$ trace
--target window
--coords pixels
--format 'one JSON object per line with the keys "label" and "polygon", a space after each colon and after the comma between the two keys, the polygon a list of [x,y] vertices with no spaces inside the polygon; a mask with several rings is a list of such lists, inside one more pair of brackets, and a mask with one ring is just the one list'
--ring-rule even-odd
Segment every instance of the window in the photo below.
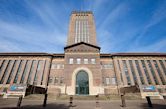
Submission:
{"label": "window", "polygon": [[164,64],[162,60],[159,60],[159,62],[166,76],[166,66],[165,68]]}
{"label": "window", "polygon": [[96,60],[95,59],[91,59],[91,64],[96,64]]}
{"label": "window", "polygon": [[14,72],[16,69],[16,65],[20,63],[18,62],[20,61],[16,60],[13,67],[11,72],[7,81],[7,84],[9,84],[11,80],[11,79],[13,76]]}
{"label": "window", "polygon": [[128,86],[129,85],[131,85],[131,82],[130,77],[128,72],[127,63],[126,65],[126,60],[121,61],[123,62],[123,71],[124,69],[123,73],[124,72],[126,76]]}
{"label": "window", "polygon": [[105,78],[106,84],[107,85],[111,84],[110,83],[110,78],[108,77]]}
{"label": "window", "polygon": [[77,64],[81,64],[81,59],[79,58],[77,58]]}
{"label": "window", "polygon": [[152,69],[152,65],[150,61],[151,60],[147,60],[148,65],[153,77],[156,84],[157,85],[159,85],[159,83],[157,79],[153,68]]}
{"label": "window", "polygon": [[111,78],[111,82],[114,86],[116,83],[116,78],[114,77]]}
{"label": "window", "polygon": [[[9,60],[9,62],[4,73],[0,82],[2,84],[4,81],[7,74],[8,72],[9,74],[11,70],[10,69],[11,65],[12,67],[13,60]],[[5,82],[5,84],[6,84],[6,83]]]}
{"label": "window", "polygon": [[58,77],[55,77],[54,84],[58,84]]}
{"label": "window", "polygon": [[28,63],[31,61],[27,61],[25,66],[24,71],[22,75],[20,83],[23,83],[25,76],[28,70]]}
{"label": "window", "polygon": [[59,64],[53,63],[51,67],[51,69],[63,69],[64,67],[64,65],[63,64]]}
{"label": "window", "polygon": [[19,66],[19,67],[14,80],[14,83],[17,83],[18,78],[21,72],[23,64],[23,60],[21,60]]}
{"label": "window", "polygon": [[136,66],[139,76],[140,79],[142,84],[145,84],[141,70],[139,64],[138,60],[135,60]]}
{"label": "window", "polygon": [[60,77],[60,84],[63,84],[64,82],[64,78],[62,77]]}
{"label": "window", "polygon": [[113,64],[111,63],[107,64],[102,65],[102,68],[105,69],[109,69],[113,68]]}
{"label": "window", "polygon": [[134,82],[138,82],[137,81],[136,73],[135,73],[133,65],[132,60],[129,60],[129,63],[132,75],[133,75],[134,81]]}
{"label": "window", "polygon": [[160,78],[163,85],[165,85],[166,84],[164,80],[164,78],[160,70],[156,61],[157,60],[153,60],[153,62],[155,66]]}
{"label": "window", "polygon": [[73,58],[70,58],[69,60],[69,64],[73,64]]}
{"label": "window", "polygon": [[49,77],[49,84],[51,84],[53,80],[53,77]]}
{"label": "window", "polygon": [[150,79],[150,77],[147,70],[144,60],[141,60],[142,66],[146,76],[147,80],[149,84],[153,84],[152,83]]}
{"label": "window", "polygon": [[84,64],[88,64],[88,59],[84,59]]}

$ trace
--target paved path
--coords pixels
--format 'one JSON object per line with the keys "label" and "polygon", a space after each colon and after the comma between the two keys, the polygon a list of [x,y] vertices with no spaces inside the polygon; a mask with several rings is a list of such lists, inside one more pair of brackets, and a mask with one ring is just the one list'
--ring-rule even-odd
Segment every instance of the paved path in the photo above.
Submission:
{"label": "paved path", "polygon": [[[100,101],[99,102],[99,107],[96,107],[96,103],[95,100],[74,100],[73,103],[73,107],[69,107],[69,102],[65,100],[61,101],[57,100],[48,100],[48,103],[45,109],[166,109],[166,101],[162,100],[152,100],[153,106],[153,108],[149,108],[147,105],[147,104],[146,100],[126,100],[126,105],[128,106],[124,108],[119,105],[121,105],[121,101],[119,100]],[[42,105],[43,101],[44,100],[37,100],[23,99],[21,106],[21,109],[43,109]],[[0,109],[16,109],[17,101],[19,99],[0,99]]]}

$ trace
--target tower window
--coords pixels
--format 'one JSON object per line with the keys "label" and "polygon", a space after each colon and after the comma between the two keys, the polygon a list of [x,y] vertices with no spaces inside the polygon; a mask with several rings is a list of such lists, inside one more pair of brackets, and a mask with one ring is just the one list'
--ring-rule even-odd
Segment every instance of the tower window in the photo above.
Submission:
{"label": "tower window", "polygon": [[70,58],[69,60],[69,64],[73,64],[74,60],[73,62],[73,58]]}
{"label": "tower window", "polygon": [[84,59],[84,64],[88,64],[88,59]]}
{"label": "tower window", "polygon": [[96,60],[95,59],[91,59],[91,64],[96,64]]}
{"label": "tower window", "polygon": [[77,58],[77,64],[81,64],[81,59],[79,58]]}

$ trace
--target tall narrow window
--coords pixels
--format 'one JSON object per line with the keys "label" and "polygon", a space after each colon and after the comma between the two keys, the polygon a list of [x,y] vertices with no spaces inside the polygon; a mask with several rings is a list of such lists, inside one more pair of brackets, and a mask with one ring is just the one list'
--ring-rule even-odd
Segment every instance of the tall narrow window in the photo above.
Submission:
{"label": "tall narrow window", "polygon": [[23,60],[21,60],[20,63],[18,70],[15,76],[14,83],[17,83],[18,78],[20,74],[23,64]]}
{"label": "tall narrow window", "polygon": [[132,60],[129,60],[130,67],[132,75],[133,75],[134,81],[135,82],[139,82],[137,80],[136,73],[135,73],[133,65]]}
{"label": "tall narrow window", "polygon": [[142,84],[145,84],[141,70],[139,65],[138,60],[135,60],[136,67],[138,72],[139,76],[140,79]]}
{"label": "tall narrow window", "polygon": [[131,80],[129,75],[127,66],[126,61],[126,60],[121,61],[123,62],[123,69],[126,76],[128,86],[129,85],[131,85]]}
{"label": "tall narrow window", "polygon": [[152,84],[151,80],[146,67],[144,60],[141,60],[142,66],[146,76],[147,80],[149,84]]}
{"label": "tall narrow window", "polygon": [[14,71],[16,70],[16,66],[20,63],[19,62],[17,59],[14,63],[14,65],[9,76],[8,81],[7,79],[7,84],[9,84],[11,80],[12,76],[13,78]]}
{"label": "tall narrow window", "polygon": [[34,68],[36,61],[34,60],[33,59],[30,72],[28,76],[28,80],[27,82],[29,85],[31,81],[31,77],[34,70]]}
{"label": "tall narrow window", "polygon": [[147,60],[148,66],[151,72],[153,77],[156,84],[157,85],[159,85],[159,83],[157,79],[153,68],[152,69],[152,65],[150,61],[151,60]]}
{"label": "tall narrow window", "polygon": [[20,83],[23,83],[25,76],[28,70],[28,63],[31,61],[26,61],[26,62],[23,74],[22,75]]}
{"label": "tall narrow window", "polygon": [[4,60],[2,63],[0,71],[0,75],[1,74],[3,69],[5,68],[6,70],[5,66],[8,62],[8,60]]}
{"label": "tall narrow window", "polygon": [[164,80],[164,78],[160,70],[156,61],[157,60],[153,60],[153,62],[155,66],[160,78],[163,85],[165,85],[166,84]]}
{"label": "tall narrow window", "polygon": [[[2,85],[4,81],[7,74],[8,73],[10,73],[9,70],[11,66],[13,60],[9,60],[9,62],[4,73],[0,82]],[[5,82],[4,84],[6,84]]]}
{"label": "tall narrow window", "polygon": [[46,59],[44,62],[44,68],[42,74],[41,85],[43,84],[44,73],[45,71],[46,63]]}
{"label": "tall narrow window", "polygon": [[164,66],[164,64],[162,60],[159,60],[159,62],[166,76],[166,66]]}

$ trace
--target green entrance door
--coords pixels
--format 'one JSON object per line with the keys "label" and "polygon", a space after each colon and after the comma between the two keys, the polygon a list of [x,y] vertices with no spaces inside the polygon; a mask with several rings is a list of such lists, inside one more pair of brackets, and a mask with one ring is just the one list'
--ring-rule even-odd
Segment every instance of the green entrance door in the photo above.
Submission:
{"label": "green entrance door", "polygon": [[89,80],[88,75],[85,71],[81,71],[77,73],[76,78],[76,94],[79,95],[85,95],[89,94]]}

